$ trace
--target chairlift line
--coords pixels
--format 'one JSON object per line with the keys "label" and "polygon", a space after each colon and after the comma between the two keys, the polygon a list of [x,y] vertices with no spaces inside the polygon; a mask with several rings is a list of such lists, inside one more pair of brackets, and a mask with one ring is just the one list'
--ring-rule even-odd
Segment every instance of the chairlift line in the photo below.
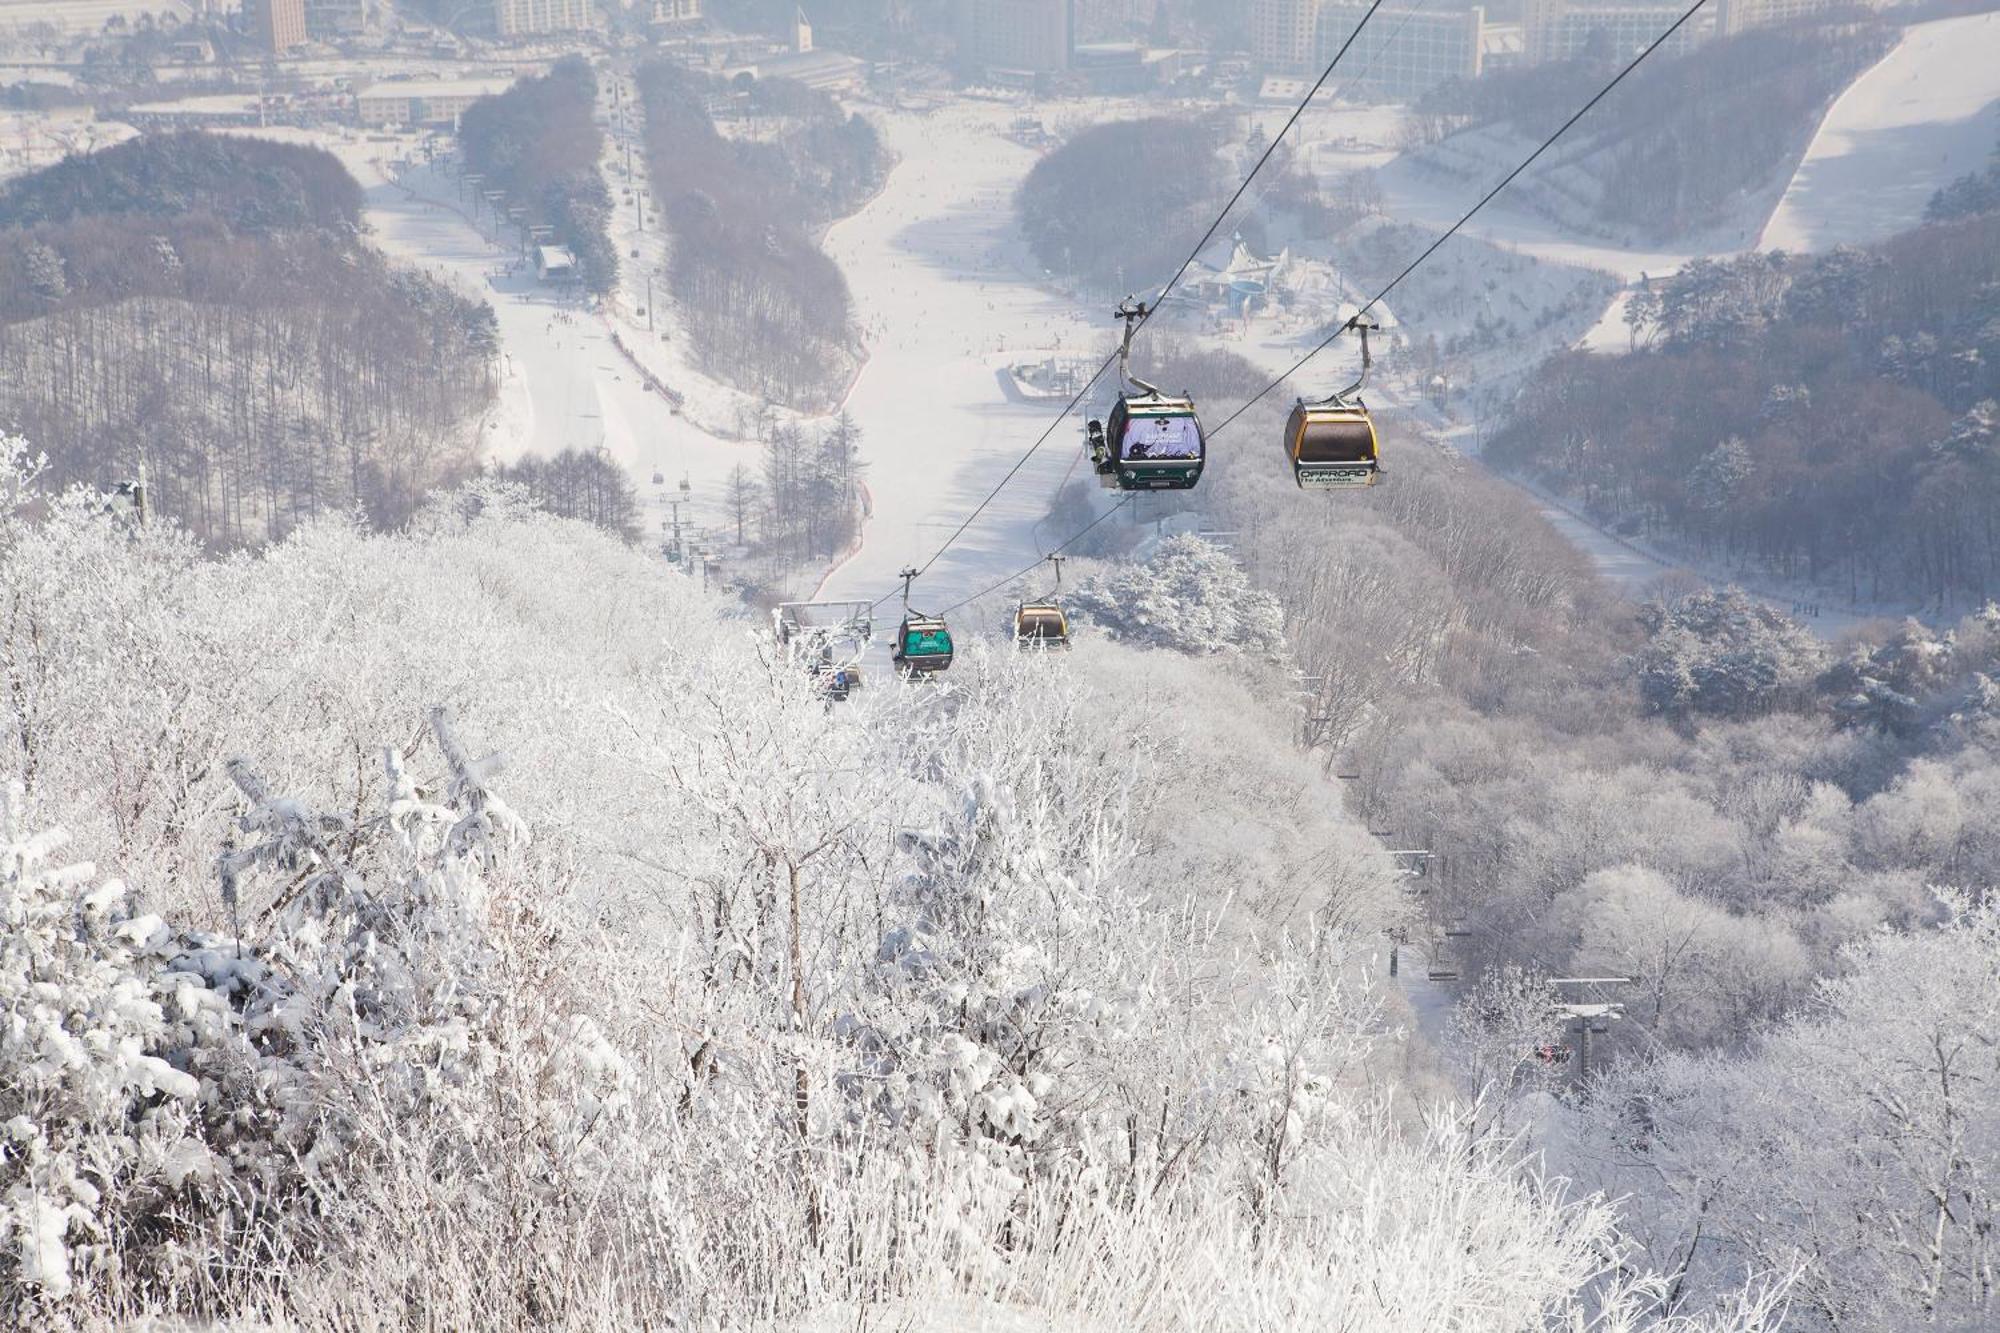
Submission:
{"label": "chairlift line", "polygon": [[1000,590],[1009,584],[1030,574],[1044,563],[1060,555],[1099,525],[1128,506],[1135,497],[1129,494],[1045,555],[1039,557],[1031,564],[1013,573],[982,590],[945,609],[944,614],[948,615]]}

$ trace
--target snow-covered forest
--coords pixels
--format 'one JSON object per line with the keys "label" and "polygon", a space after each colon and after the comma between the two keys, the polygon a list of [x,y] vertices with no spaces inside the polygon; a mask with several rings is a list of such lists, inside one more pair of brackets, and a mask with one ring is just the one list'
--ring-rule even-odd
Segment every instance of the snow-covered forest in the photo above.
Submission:
{"label": "snow-covered forest", "polygon": [[[1796,1326],[1897,1328],[1897,1312],[1932,1308],[1944,1326],[1977,1327],[1993,1313],[1984,1277],[1997,1199],[1983,1183],[2000,1133],[1991,1050],[2000,1009],[1989,886],[1999,875],[2000,608],[1988,607],[1945,633],[1910,622],[1836,651],[1739,591],[1662,590],[1637,613],[1616,601],[1514,490],[1406,437],[1392,484],[1334,507],[1286,505],[1287,481],[1254,456],[1220,455],[1209,512],[1237,556],[1190,536],[1160,546],[1144,575],[1085,567],[1075,605],[1120,639],[1172,646],[1185,625],[1266,651],[1278,622],[1306,694],[1298,739],[1351,783],[1350,807],[1390,844],[1432,853],[1407,939],[1487,981],[1467,993],[1454,1058],[1467,1087],[1493,1081],[1489,1114],[1530,1132],[1560,1170],[1635,1202],[1629,1215],[1653,1262],[1674,1272],[1677,1308],[1705,1309],[1747,1270],[1794,1267]],[[1537,1051],[1575,1041],[1548,977],[1623,977],[1621,1019],[1591,1041],[1620,1072],[1555,1109]],[[1212,360],[1155,365],[1164,378],[1222,396],[1242,374]],[[1791,1152],[1832,1122],[1846,1130],[1809,1168]],[[1846,1048],[1836,1074],[1806,1056],[1835,1040]],[[1099,554],[1132,549],[1133,534],[1112,529]],[[1831,1120],[1829,1102],[1866,1088]],[[1244,621],[1263,594],[1277,604]]]}
{"label": "snow-covered forest", "polygon": [[[881,691],[833,712],[730,611],[593,528],[531,512],[502,484],[442,497],[396,536],[325,519],[250,559],[214,564],[167,527],[126,528],[80,492],[4,529],[6,725],[4,1060],[17,1108],[0,1165],[9,1316],[30,1324],[183,1311],[348,1326],[394,1306],[429,1327],[797,1326],[893,1310],[1008,1308],[1068,1326],[1316,1328],[1343,1310],[1374,1327],[1420,1329],[1476,1308],[1500,1326],[1597,1318],[1596,1328],[1640,1327],[1666,1276],[1633,1260],[1611,1205],[1520,1168],[1520,1145],[1478,1118],[1419,1119],[1391,1093],[1397,1032],[1373,955],[1404,907],[1385,864],[1259,695],[1259,664],[1097,642],[1057,662],[975,649],[951,691]],[[1767,1274],[1694,1328],[1752,1328],[1776,1293]]]}
{"label": "snow-covered forest", "polygon": [[616,284],[620,259],[608,236],[611,194],[596,166],[604,139],[594,120],[598,84],[589,63],[577,56],[557,62],[545,76],[525,78],[504,92],[477,100],[465,112],[459,134],[466,167],[484,178],[482,188],[504,192],[506,206],[520,210],[521,227],[545,227],[549,242],[568,247],[576,257],[581,279],[591,291],[606,292]]}
{"label": "snow-covered forest", "polygon": [[58,26],[49,0],[0,0],[45,16],[31,40],[0,17],[0,1327],[75,1333],[530,1329],[953,1333],[1983,1333],[2000,1327],[2000,409],[2000,82],[1987,3],[1358,7],[1314,0],[730,0],[574,6],[393,0],[197,11]]}
{"label": "snow-covered forest", "polygon": [[[1637,71],[1617,102],[1561,148],[1549,167],[1530,180],[1516,202],[1582,233],[1663,242],[1737,224],[1746,200],[1767,202],[1770,185],[1803,152],[1820,115],[1841,89],[1889,49],[1891,33],[1875,25],[1844,22],[1747,31],[1692,48],[1669,49]],[[1560,124],[1632,54],[1605,40],[1565,61],[1444,84],[1422,98],[1412,136],[1424,148],[1414,159],[1428,171],[1473,182]]]}
{"label": "snow-covered forest", "polygon": [[[789,407],[816,408],[835,402],[852,377],[860,352],[846,278],[818,245],[817,230],[853,210],[879,185],[887,169],[886,154],[866,117],[849,113],[830,97],[782,79],[760,80],[730,98],[720,80],[659,60],[640,69],[648,173],[673,245],[665,279],[694,343],[696,363],[706,372]],[[719,109],[732,118],[727,135],[713,117]]]}
{"label": "snow-covered forest", "polygon": [[335,158],[317,149],[193,133],[149,137],[3,183],[0,195],[0,424],[30,433],[51,461],[48,483],[110,485],[145,475],[153,505],[218,547],[270,540],[316,515],[362,509],[379,522],[399,523],[430,489],[473,468],[477,416],[494,396],[495,329],[491,310],[427,275],[391,264],[360,240],[360,191]]}
{"label": "snow-covered forest", "polygon": [[[1226,195],[1229,185],[1218,151],[1226,124],[1160,117],[1086,127],[1038,163],[1022,183],[1016,203],[1024,237],[1045,269],[1094,292],[1121,296],[1143,276],[1171,273],[1205,224],[1217,195]],[[1177,164],[1170,174],[1157,170],[1163,160]],[[1114,205],[1120,201],[1144,200],[1143,207]]]}
{"label": "snow-covered forest", "polygon": [[2000,211],[1973,211],[1977,190],[1965,186],[1967,215],[1933,222],[1866,249],[1841,248],[1818,257],[1755,252],[1729,261],[1698,260],[1631,300],[1624,315],[1638,349],[1628,355],[1567,354],[1541,369],[1488,449],[1496,463],[1531,475],[1629,531],[1663,537],[1694,552],[1828,590],[1851,601],[1907,600],[1937,608],[1975,608],[2000,593],[2000,445],[2000,321],[1993,317],[1993,293],[2000,280]]}

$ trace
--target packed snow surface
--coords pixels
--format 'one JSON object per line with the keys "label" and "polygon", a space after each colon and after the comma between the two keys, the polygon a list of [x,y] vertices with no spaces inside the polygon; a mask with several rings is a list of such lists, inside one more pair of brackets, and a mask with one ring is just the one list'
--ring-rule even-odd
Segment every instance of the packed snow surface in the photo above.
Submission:
{"label": "packed snow surface", "polygon": [[1875,242],[1919,224],[1931,194],[1954,178],[1982,168],[2000,136],[2000,11],[1913,25],[1890,53],[1853,83],[1834,103],[1758,242],[1758,248],[1805,252]]}
{"label": "packed snow surface", "polygon": [[[1000,386],[1005,365],[1027,353],[1108,350],[1111,320],[1094,323],[1048,290],[1017,280],[1021,259],[1012,205],[1013,190],[1035,161],[1032,151],[1001,136],[1019,110],[1012,105],[969,101],[927,114],[871,110],[899,161],[882,192],[863,209],[830,229],[824,246],[847,275],[867,341],[868,361],[846,405],[861,427],[872,511],[860,550],[833,571],[820,592],[824,598],[877,598],[897,586],[897,570],[926,560],[1034,443],[1055,416],[1051,405],[1017,403]],[[1071,417],[1047,441],[916,588],[913,604],[934,612],[971,595],[1035,558],[1038,523],[1081,446],[1082,423]]]}
{"label": "packed snow surface", "polygon": [[[398,160],[405,146],[289,131],[261,131],[266,135],[316,143],[336,153],[363,186],[371,239],[384,251],[442,277],[491,304],[498,320],[503,354],[500,396],[484,427],[486,456],[502,463],[529,453],[553,455],[567,448],[603,448],[631,472],[644,502],[652,502],[689,478],[697,522],[721,524],[725,477],[738,462],[758,467],[756,446],[708,434],[652,391],[612,339],[607,319],[538,280],[510,236],[498,235],[483,213],[478,217],[455,178],[420,162]],[[620,335],[631,340],[635,325],[620,318]]]}

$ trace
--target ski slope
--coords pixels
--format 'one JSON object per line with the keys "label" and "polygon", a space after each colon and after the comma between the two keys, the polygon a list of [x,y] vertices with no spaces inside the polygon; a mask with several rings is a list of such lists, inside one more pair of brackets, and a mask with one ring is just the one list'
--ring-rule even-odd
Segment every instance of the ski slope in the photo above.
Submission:
{"label": "ski slope", "polygon": [[530,452],[550,456],[566,448],[603,449],[630,471],[649,510],[648,527],[655,532],[666,511],[656,506],[684,476],[690,481],[694,521],[717,526],[724,520],[724,479],[738,462],[758,466],[756,446],[707,434],[648,388],[611,338],[606,320],[538,282],[509,238],[499,239],[475,223],[452,178],[419,164],[399,164],[385,155],[397,146],[291,133],[333,150],[363,186],[371,240],[385,252],[448,280],[491,305],[498,320],[503,353],[500,398],[484,425],[485,456],[504,463]]}
{"label": "ski slope", "polygon": [[1758,248],[1805,252],[1872,243],[1919,224],[1930,195],[1954,178],[1983,167],[2000,137],[2000,11],[1913,25],[1887,56],[1857,79],[1833,104],[1757,243]]}
{"label": "ski slope", "polygon": [[[873,505],[860,548],[827,577],[820,596],[872,600],[897,586],[897,570],[924,562],[1017,461],[1054,417],[1054,405],[1018,403],[1002,390],[1003,366],[1028,352],[1108,349],[1111,321],[1091,322],[1065,300],[1022,280],[1012,193],[1035,159],[1032,151],[1001,137],[1019,110],[1011,104],[967,101],[927,113],[870,109],[899,161],[878,197],[828,231],[824,247],[847,276],[869,355],[846,406],[863,430],[861,450]],[[917,586],[913,602],[933,612],[969,596],[1035,557],[1038,524],[1081,444],[1081,425],[1066,422]]]}

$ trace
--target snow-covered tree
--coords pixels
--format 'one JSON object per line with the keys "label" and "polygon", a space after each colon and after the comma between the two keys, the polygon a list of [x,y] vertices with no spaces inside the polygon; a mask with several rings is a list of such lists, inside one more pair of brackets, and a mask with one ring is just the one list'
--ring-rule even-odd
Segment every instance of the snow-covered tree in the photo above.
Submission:
{"label": "snow-covered tree", "polygon": [[[868,690],[834,709],[723,606],[603,533],[526,509],[517,491],[485,481],[391,536],[317,523],[258,556],[207,562],[163,525],[132,531],[84,496],[0,521],[7,766],[34,764],[31,823],[69,823],[76,851],[136,888],[114,901],[96,875],[8,881],[37,924],[9,995],[10,1014],[39,1013],[49,983],[79,1001],[1,1052],[0,1087],[25,1086],[61,1027],[86,1058],[39,1083],[33,1132],[106,1164],[98,1174],[1,1145],[9,1263],[38,1275],[4,1289],[29,1326],[144,1316],[358,1326],[393,1308],[446,1328],[752,1326],[960,1309],[1057,1326],[1317,1328],[1332,1310],[1364,1327],[1423,1329],[1455,1321],[1633,1327],[1665,1287],[1656,1274],[1618,1269],[1615,1212],[1536,1173],[1511,1143],[1444,1110],[1416,1129],[1381,1081],[1402,1062],[1371,974],[1381,932],[1409,911],[1371,842],[1258,678],[1210,655],[1087,639],[1059,660],[971,643],[937,690]],[[1625,822],[1646,856],[1689,806],[1659,798]]]}
{"label": "snow-covered tree", "polygon": [[1276,597],[1253,586],[1240,565],[1222,547],[1190,533],[1163,538],[1142,561],[1117,566],[1086,577],[1067,598],[1072,609],[1126,641],[1188,653],[1249,653],[1273,655],[1283,651],[1283,619]]}
{"label": "snow-covered tree", "polygon": [[1598,1085],[1590,1102],[1565,1116],[1558,1158],[1592,1184],[1645,1193],[1631,1215],[1653,1263],[1686,1271],[1674,1288],[1677,1308],[1701,1310],[1734,1285],[1743,1266],[1799,1270],[1788,1327],[1888,1330],[1925,1326],[1968,1330],[1992,1325],[1999,1299],[1990,1280],[2000,1221],[1991,1165],[2000,1150],[2000,1079],[1992,1054],[2000,1038],[2000,921],[1991,907],[1949,898],[1950,919],[1942,929],[1877,934],[1854,947],[1847,974],[1822,986],[1813,1004],[1738,1056],[1678,1055],[1624,1065]]}
{"label": "snow-covered tree", "polygon": [[1741,718],[1766,712],[1801,692],[1819,673],[1825,650],[1809,631],[1736,588],[1693,593],[1669,604],[1651,603],[1640,614],[1650,639],[1635,662],[1642,696],[1652,710],[1674,716],[1705,714]]}

